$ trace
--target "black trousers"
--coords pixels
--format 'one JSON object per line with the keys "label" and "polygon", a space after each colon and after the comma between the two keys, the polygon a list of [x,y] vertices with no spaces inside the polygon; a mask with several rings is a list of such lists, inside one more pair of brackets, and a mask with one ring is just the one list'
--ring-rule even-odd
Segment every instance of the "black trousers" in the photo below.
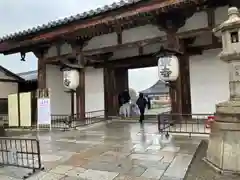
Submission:
{"label": "black trousers", "polygon": [[144,111],[140,111],[140,119],[139,120],[140,124],[143,124],[144,116]]}

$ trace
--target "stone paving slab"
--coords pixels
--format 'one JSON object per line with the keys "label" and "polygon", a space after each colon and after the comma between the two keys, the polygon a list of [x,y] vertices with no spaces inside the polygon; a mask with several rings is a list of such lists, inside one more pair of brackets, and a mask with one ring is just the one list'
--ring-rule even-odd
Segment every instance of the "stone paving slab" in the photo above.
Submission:
{"label": "stone paving slab", "polygon": [[[193,157],[192,155],[180,154],[178,154],[174,159],[164,174],[164,176],[168,177],[175,178],[183,179],[185,175],[187,170],[188,170],[188,166],[189,166]],[[180,167],[182,168],[179,168]]]}
{"label": "stone paving slab", "polygon": [[[58,132],[54,133],[50,132],[24,135],[30,138],[38,136],[42,153],[41,157],[45,170],[30,177],[30,180],[115,180],[182,180],[197,148],[200,142],[199,139],[185,137],[181,138],[174,136],[167,137],[154,133],[157,127],[156,124],[146,124],[144,130],[137,124],[132,124],[112,122],[114,123],[98,126],[90,130],[86,129],[80,131],[64,132]],[[0,170],[0,180],[11,176],[16,178],[12,180],[21,180],[20,176],[13,175]],[[16,175],[21,170],[14,170]]]}

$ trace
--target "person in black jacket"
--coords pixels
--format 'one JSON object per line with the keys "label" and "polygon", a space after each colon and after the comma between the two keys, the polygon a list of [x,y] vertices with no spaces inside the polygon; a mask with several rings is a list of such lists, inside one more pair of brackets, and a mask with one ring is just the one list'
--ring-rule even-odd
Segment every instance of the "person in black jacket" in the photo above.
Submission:
{"label": "person in black jacket", "polygon": [[118,98],[119,111],[119,115],[122,116],[123,115],[123,111],[122,108],[123,104],[122,93],[119,93]]}
{"label": "person in black jacket", "polygon": [[139,97],[136,103],[138,106],[140,113],[140,120],[139,121],[142,126],[143,124],[145,110],[147,103],[146,97],[145,99],[142,93],[141,94],[140,92]]}

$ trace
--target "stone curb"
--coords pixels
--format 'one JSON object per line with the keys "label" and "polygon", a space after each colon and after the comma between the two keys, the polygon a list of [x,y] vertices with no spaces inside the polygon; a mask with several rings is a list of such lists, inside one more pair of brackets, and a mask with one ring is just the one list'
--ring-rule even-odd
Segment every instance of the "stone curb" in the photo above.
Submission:
{"label": "stone curb", "polygon": [[183,180],[187,180],[186,179],[188,175],[188,173],[197,155],[201,149],[205,142],[205,140],[201,140],[201,141],[198,146],[194,154],[193,153],[193,157],[189,165],[184,177]]}

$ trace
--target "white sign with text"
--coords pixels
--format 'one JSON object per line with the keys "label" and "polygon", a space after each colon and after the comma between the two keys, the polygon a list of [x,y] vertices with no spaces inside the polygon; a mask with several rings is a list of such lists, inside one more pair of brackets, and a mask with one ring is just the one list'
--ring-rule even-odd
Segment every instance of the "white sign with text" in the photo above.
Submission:
{"label": "white sign with text", "polygon": [[39,126],[40,125],[49,125],[50,129],[51,127],[51,109],[50,98],[39,98],[37,101],[38,116],[37,120],[38,118],[37,124],[38,122],[38,128]]}

